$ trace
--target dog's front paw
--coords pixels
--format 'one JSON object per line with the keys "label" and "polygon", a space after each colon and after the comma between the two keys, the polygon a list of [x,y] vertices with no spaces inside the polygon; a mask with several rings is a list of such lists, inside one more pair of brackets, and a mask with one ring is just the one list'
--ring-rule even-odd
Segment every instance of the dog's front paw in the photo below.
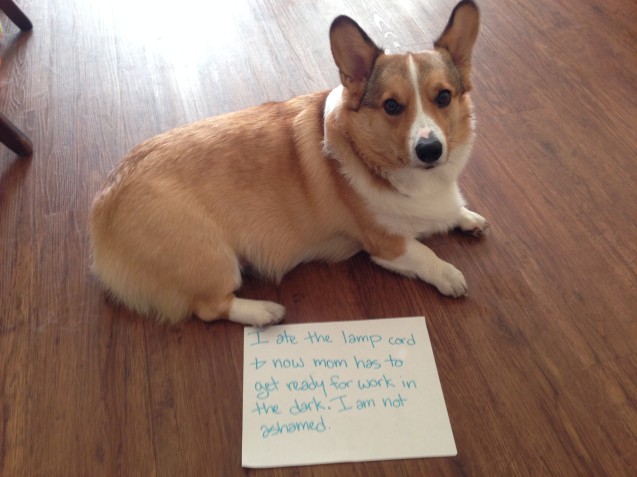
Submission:
{"label": "dog's front paw", "polygon": [[457,298],[467,295],[468,290],[464,276],[459,270],[449,263],[443,262],[439,274],[431,283],[444,295]]}
{"label": "dog's front paw", "polygon": [[486,219],[482,216],[464,207],[463,206],[458,222],[457,227],[464,233],[479,237],[487,234],[490,226]]}

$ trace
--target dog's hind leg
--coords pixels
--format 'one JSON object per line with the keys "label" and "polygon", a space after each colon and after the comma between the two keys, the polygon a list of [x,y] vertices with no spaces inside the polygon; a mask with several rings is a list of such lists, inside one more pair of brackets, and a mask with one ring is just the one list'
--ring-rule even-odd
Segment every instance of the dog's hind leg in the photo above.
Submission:
{"label": "dog's hind leg", "polygon": [[239,323],[260,327],[269,326],[277,323],[282,320],[285,313],[285,308],[277,303],[266,301],[244,299],[233,297],[228,316],[229,320]]}
{"label": "dog's hind leg", "polygon": [[216,300],[212,302],[199,302],[195,307],[195,315],[204,321],[213,321],[219,319],[227,319],[231,321],[246,325],[261,327],[269,326],[277,323],[282,320],[285,312],[285,308],[278,304],[272,302],[266,301],[244,299],[235,297],[234,294],[229,294],[220,302]]}
{"label": "dog's hind leg", "polygon": [[201,265],[206,268],[206,273],[200,274],[197,292],[191,296],[197,297],[193,302],[193,313],[203,321],[214,321],[220,319],[224,319],[245,325],[260,327],[272,325],[282,320],[285,313],[284,307],[273,302],[238,298],[233,294],[241,286],[241,273],[238,260],[225,243],[220,240],[217,242],[218,250],[214,256],[215,260],[208,263],[214,263],[209,268],[205,262]]}

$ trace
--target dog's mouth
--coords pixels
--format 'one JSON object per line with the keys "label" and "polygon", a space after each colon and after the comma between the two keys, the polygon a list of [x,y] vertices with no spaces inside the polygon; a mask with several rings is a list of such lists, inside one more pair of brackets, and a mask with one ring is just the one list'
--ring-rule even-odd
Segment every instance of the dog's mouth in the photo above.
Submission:
{"label": "dog's mouth", "polygon": [[439,167],[443,165],[445,163],[443,162],[437,162],[435,163],[430,163],[424,164],[426,163],[421,163],[417,165],[417,168],[420,169],[428,171]]}

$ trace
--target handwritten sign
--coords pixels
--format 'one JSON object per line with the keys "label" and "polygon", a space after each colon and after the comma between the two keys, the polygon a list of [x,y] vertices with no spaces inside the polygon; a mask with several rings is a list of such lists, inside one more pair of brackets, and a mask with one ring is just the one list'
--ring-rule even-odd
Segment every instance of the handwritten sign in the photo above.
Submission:
{"label": "handwritten sign", "polygon": [[242,462],[244,467],[272,467],[354,461],[379,460],[456,455],[456,450],[424,317],[272,326],[266,329],[246,328],[244,338],[244,374]]}

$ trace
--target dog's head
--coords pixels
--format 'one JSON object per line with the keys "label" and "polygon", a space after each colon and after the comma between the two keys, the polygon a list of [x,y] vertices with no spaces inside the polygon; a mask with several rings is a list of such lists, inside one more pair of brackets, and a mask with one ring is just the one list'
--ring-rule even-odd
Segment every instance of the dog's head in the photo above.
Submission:
{"label": "dog's head", "polygon": [[398,169],[434,169],[453,161],[455,149],[470,145],[472,138],[472,108],[468,93],[471,88],[471,53],[479,30],[479,11],[473,0],[463,0],[455,8],[444,31],[435,42],[433,50],[416,53],[396,54],[385,54],[352,19],[343,15],[335,19],[330,30],[331,49],[340,73],[343,88],[340,94],[338,110],[340,132],[365,164],[378,175],[385,176]]}

